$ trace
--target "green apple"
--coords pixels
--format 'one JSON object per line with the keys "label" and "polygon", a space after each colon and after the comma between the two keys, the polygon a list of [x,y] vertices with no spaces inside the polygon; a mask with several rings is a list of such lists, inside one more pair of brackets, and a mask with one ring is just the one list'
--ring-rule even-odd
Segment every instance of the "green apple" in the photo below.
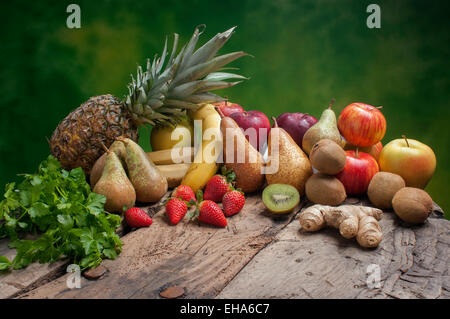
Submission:
{"label": "green apple", "polygon": [[380,154],[378,161],[380,166],[380,170],[397,174],[401,176],[405,180],[406,186],[424,189],[435,172],[436,164],[436,158],[432,149],[428,146],[416,140],[404,138],[402,139],[395,139],[384,146]]}

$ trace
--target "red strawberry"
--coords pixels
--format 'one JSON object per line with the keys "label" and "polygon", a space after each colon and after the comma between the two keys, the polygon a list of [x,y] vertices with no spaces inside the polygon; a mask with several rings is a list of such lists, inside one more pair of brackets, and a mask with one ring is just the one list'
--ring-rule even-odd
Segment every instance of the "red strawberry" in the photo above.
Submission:
{"label": "red strawberry", "polygon": [[175,225],[186,215],[187,211],[187,203],[182,200],[178,198],[172,198],[167,202],[165,206],[166,208],[166,213],[170,221],[173,225]]}
{"label": "red strawberry", "polygon": [[224,215],[228,217],[233,215],[236,214],[241,211],[244,206],[245,202],[245,199],[244,194],[238,191],[234,190],[227,193],[223,196],[222,203],[224,214]]}
{"label": "red strawberry", "polygon": [[179,198],[189,203],[192,199],[194,202],[197,200],[193,191],[189,186],[185,185],[179,185],[172,193],[172,197],[177,198]]}
{"label": "red strawberry", "polygon": [[152,220],[150,216],[142,209],[137,207],[135,207],[128,209],[125,213],[125,219],[127,223],[130,227],[147,227],[151,225],[152,224]]}
{"label": "red strawberry", "polygon": [[206,187],[204,193],[204,199],[207,200],[211,200],[215,202],[221,202],[223,197],[227,192],[232,190],[231,186],[228,182],[225,176],[219,175],[215,175],[207,182]]}
{"label": "red strawberry", "polygon": [[199,211],[198,220],[204,223],[209,224],[220,227],[227,227],[227,221],[220,207],[214,202],[210,200],[205,200],[200,203],[199,207]]}

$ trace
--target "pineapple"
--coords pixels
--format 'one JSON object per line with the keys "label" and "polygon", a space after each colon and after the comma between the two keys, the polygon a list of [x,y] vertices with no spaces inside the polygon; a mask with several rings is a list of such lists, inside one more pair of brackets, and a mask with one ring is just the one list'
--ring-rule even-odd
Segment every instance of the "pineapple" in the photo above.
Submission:
{"label": "pineapple", "polygon": [[[128,86],[128,94],[123,101],[111,95],[102,95],[91,98],[69,114],[56,128],[49,142],[51,152],[61,163],[64,168],[71,169],[78,167],[82,167],[86,174],[90,174],[91,169],[95,162],[104,152],[102,143],[108,147],[120,136],[127,137],[135,141],[139,140],[137,129],[140,125],[149,124],[155,126],[174,125],[187,116],[186,111],[198,109],[199,104],[223,101],[221,97],[208,91],[230,87],[241,82],[246,77],[221,70],[227,64],[245,55],[242,51],[216,56],[217,52],[233,34],[235,27],[216,35],[201,47],[195,50],[201,32],[197,26],[189,42],[177,53],[178,35],[175,34],[171,54],[167,61],[167,38],[160,58],[155,57],[152,62],[148,59],[145,72],[140,65],[137,69],[136,79],[132,76],[131,82]],[[226,81],[232,79],[236,80],[233,82]]]}

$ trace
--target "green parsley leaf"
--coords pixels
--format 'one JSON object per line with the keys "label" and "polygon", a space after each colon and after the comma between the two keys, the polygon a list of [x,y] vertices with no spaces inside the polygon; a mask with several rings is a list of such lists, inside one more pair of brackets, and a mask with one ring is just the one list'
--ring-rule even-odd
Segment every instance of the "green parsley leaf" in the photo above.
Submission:
{"label": "green parsley leaf", "polygon": [[11,263],[8,258],[4,257],[5,256],[0,256],[0,272],[6,271],[10,269],[11,265]]}
{"label": "green parsley leaf", "polygon": [[[51,155],[45,160],[41,163],[36,174],[22,174],[23,180],[20,184],[10,183],[5,186],[4,199],[0,201],[0,238],[7,237],[11,238],[9,246],[16,249],[17,253],[16,257],[11,261],[4,257],[0,256],[0,271],[12,267],[16,269],[23,268],[35,261],[43,262],[53,262],[63,257],[69,258],[74,263],[79,264],[82,269],[98,266],[104,258],[116,258],[122,247],[122,243],[119,237],[115,232],[121,221],[121,217],[104,211],[105,197],[92,192],[81,168],[68,171],[62,169],[60,163]],[[34,240],[22,240],[18,238],[21,233],[39,234],[38,238]]]}

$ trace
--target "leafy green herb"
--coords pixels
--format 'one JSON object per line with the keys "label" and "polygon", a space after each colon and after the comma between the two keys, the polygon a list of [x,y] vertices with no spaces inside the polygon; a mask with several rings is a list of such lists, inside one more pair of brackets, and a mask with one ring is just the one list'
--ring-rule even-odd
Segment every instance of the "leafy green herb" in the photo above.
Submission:
{"label": "leafy green herb", "polygon": [[[100,264],[103,258],[114,259],[121,250],[122,244],[119,237],[115,232],[121,221],[120,216],[107,213],[104,209],[106,197],[92,192],[80,167],[69,172],[61,168],[60,164],[54,157],[50,156],[41,163],[37,174],[23,174],[24,180],[16,187],[15,183],[6,184],[4,198],[0,203],[0,238],[11,237],[10,247],[17,249],[17,255],[11,263],[6,257],[0,256],[0,271],[8,270],[11,266],[15,269],[23,268],[33,262],[38,261],[42,263],[53,262],[63,257],[68,257],[82,269],[95,267]],[[19,235],[27,233],[38,235],[37,240],[20,239]]]}
{"label": "leafy green herb", "polygon": [[0,272],[6,271],[9,270],[10,266],[11,266],[11,262],[4,256],[0,256]]}

